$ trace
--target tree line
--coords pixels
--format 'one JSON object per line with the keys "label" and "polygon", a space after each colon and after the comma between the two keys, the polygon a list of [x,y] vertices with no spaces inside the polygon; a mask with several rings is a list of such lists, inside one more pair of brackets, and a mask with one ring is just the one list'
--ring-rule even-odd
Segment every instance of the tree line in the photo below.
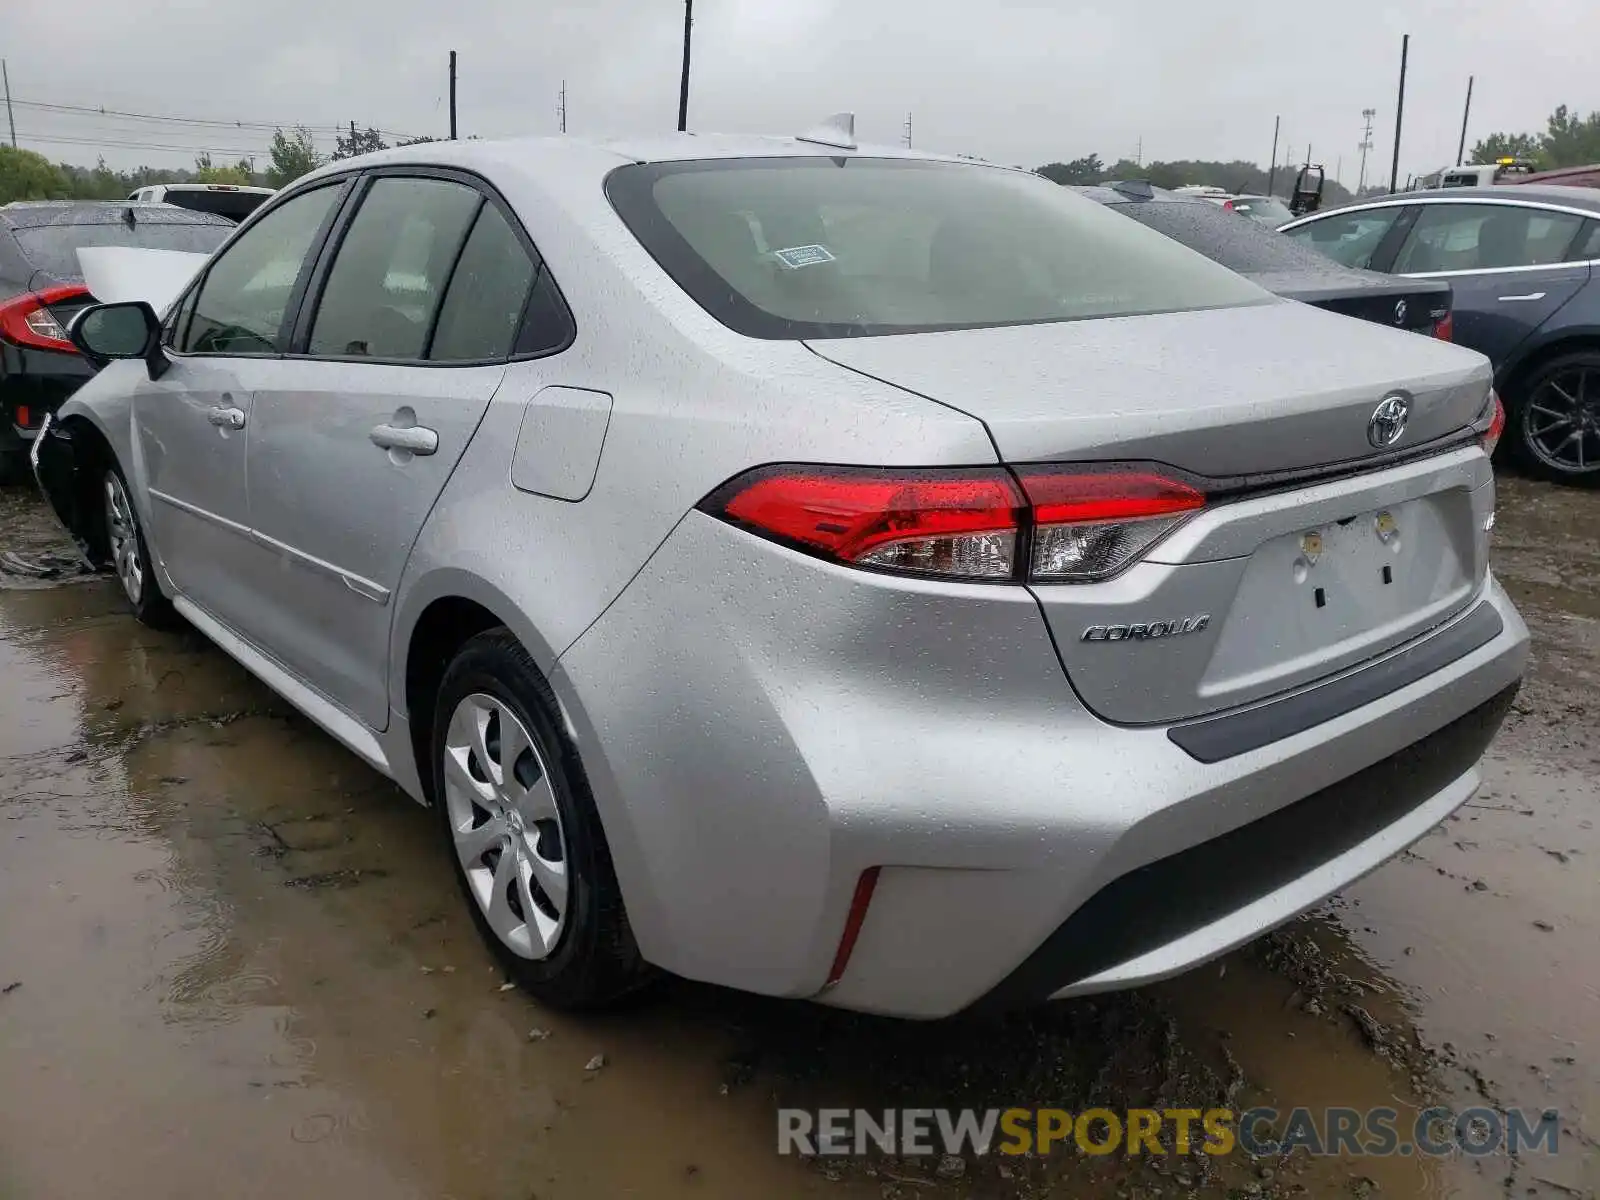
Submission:
{"label": "tree line", "polygon": [[[388,148],[378,129],[361,129],[352,121],[347,132],[338,134],[333,154],[322,156],[310,131],[303,126],[274,132],[264,168],[258,171],[250,158],[231,163],[216,163],[208,153],[198,155],[193,169],[145,166],[128,171],[112,170],[102,157],[94,168],[50,160],[37,152],[0,144],[0,204],[18,200],[76,199],[88,200],[121,200],[145,185],[173,183],[211,183],[280,188],[327,162]],[[400,142],[405,145],[436,140],[425,137]]]}
{"label": "tree line", "polygon": [[[1301,164],[1279,164],[1274,172],[1249,161],[1180,160],[1141,164],[1125,158],[1107,166],[1097,154],[1073,160],[1046,164],[1036,168],[1036,173],[1060,184],[1086,185],[1114,181],[1143,180],[1157,187],[1172,189],[1189,185],[1217,186],[1229,192],[1252,194],[1274,194],[1286,199],[1291,195]],[[1352,191],[1328,177],[1323,192],[1323,205],[1330,206],[1355,199]]]}
{"label": "tree line", "polygon": [[1547,170],[1600,163],[1600,111],[1591,111],[1587,117],[1581,117],[1562,104],[1548,118],[1544,133],[1492,133],[1475,144],[1469,162],[1481,164],[1492,163],[1507,157],[1529,159],[1541,170]]}

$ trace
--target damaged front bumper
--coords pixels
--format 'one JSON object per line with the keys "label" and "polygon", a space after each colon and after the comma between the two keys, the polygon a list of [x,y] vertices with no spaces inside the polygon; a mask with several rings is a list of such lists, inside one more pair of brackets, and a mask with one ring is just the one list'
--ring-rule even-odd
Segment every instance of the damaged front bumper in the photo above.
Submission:
{"label": "damaged front bumper", "polygon": [[84,561],[92,568],[99,569],[106,565],[106,559],[94,535],[96,510],[89,498],[94,497],[79,447],[72,433],[52,413],[47,415],[29,449],[30,463],[40,490],[57,521],[72,539]]}

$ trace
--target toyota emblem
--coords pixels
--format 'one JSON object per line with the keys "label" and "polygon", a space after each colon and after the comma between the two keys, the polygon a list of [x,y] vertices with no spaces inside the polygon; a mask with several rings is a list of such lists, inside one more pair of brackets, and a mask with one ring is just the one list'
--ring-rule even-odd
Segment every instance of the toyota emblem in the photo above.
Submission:
{"label": "toyota emblem", "polygon": [[1396,325],[1404,325],[1408,309],[1407,303],[1403,298],[1396,303],[1394,314],[1394,321]]}
{"label": "toyota emblem", "polygon": [[1405,432],[1410,410],[1410,402],[1406,396],[1396,393],[1385,397],[1374,410],[1368,422],[1367,435],[1370,444],[1375,448],[1382,449],[1392,446],[1399,441]]}

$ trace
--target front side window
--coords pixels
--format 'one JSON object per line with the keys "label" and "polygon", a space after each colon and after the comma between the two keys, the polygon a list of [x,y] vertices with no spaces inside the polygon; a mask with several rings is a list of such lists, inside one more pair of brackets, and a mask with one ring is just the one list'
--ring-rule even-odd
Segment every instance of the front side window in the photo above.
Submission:
{"label": "front side window", "polygon": [[1562,262],[1583,221],[1576,215],[1522,206],[1450,203],[1425,206],[1408,234],[1392,269],[1396,273],[1428,273],[1482,270],[1553,264]]}
{"label": "front side window", "polygon": [[1365,269],[1371,267],[1374,255],[1403,210],[1401,204],[1386,207],[1332,214],[1285,232],[1291,237],[1348,267]]}
{"label": "front side window", "polygon": [[277,354],[280,331],[302,265],[341,191],[340,185],[330,185],[296,196],[265,215],[228,247],[210,268],[200,288],[187,329],[180,329],[180,350],[191,353],[238,354]]}
{"label": "front side window", "polygon": [[379,177],[373,181],[343,238],[318,302],[307,349],[313,355],[408,360],[421,359],[449,276],[483,200],[476,190],[455,182],[433,178]]}
{"label": "front side window", "polygon": [[825,338],[1021,324],[1270,303],[1266,292],[1182,246],[1032,174],[973,164],[855,158],[798,157],[712,160],[625,166],[608,176],[607,195],[633,234],[687,293],[718,320],[749,337]]}

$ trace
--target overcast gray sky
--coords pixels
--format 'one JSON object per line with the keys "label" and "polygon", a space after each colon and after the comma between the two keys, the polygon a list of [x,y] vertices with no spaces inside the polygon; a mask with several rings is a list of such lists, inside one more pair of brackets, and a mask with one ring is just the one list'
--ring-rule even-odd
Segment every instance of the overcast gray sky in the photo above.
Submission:
{"label": "overcast gray sky", "polygon": [[[1600,4],[1593,0],[1482,3],[1468,0],[1103,0],[1053,4],[998,0],[696,0],[690,127],[738,132],[796,132],[833,110],[855,110],[859,137],[895,142],[910,110],[916,146],[1031,166],[1097,152],[1108,162],[1142,149],[1145,159],[1269,159],[1274,113],[1297,156],[1308,141],[1331,173],[1342,155],[1344,182],[1355,182],[1362,108],[1378,109],[1368,179],[1388,175],[1401,33],[1413,35],[1401,177],[1453,161],[1467,76],[1477,75],[1470,140],[1492,130],[1538,130],[1555,105],[1599,109]],[[158,8],[131,0],[7,1],[0,39],[16,100],[246,122],[358,123],[411,134],[447,132],[446,56],[459,50],[461,132],[493,136],[555,132],[557,89],[568,81],[568,129],[575,133],[670,129],[675,124],[682,13],[679,0],[168,0]],[[67,161],[187,165],[196,149],[264,154],[271,132],[62,113],[19,104],[14,117],[20,143]]]}

